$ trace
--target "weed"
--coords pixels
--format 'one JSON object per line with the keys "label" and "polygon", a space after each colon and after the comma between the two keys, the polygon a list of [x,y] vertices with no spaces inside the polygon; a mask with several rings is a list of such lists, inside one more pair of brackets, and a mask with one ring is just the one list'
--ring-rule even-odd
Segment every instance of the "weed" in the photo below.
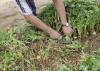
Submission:
{"label": "weed", "polygon": [[[94,50],[96,51],[91,52],[91,54],[88,54],[84,52],[85,48],[79,41],[72,41],[72,39],[70,44],[66,43],[70,39],[66,37],[62,38],[64,39],[60,41],[53,40],[47,37],[44,33],[39,30],[38,30],[30,25],[26,25],[26,26],[23,32],[20,31],[18,27],[15,27],[8,31],[0,31],[0,71],[100,71],[100,49]],[[78,37],[82,38],[84,34],[85,35],[91,35],[91,34],[100,30],[99,26],[100,22],[100,5],[97,3],[93,1],[75,0],[65,0],[66,16],[68,16],[68,21],[75,30],[74,37]],[[56,12],[55,13],[55,9],[52,5],[48,5],[38,16],[39,18],[55,29],[61,33],[62,33],[60,24],[60,20]],[[77,61],[79,62],[74,62]],[[74,66],[75,64],[75,68]]]}

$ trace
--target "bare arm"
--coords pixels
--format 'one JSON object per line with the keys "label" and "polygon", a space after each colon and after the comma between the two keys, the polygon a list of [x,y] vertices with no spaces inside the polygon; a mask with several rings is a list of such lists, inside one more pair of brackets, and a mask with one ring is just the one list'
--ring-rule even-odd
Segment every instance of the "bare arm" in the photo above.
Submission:
{"label": "bare arm", "polygon": [[63,0],[53,0],[54,3],[58,14],[60,17],[61,21],[62,29],[65,35],[71,36],[72,32],[73,34],[73,29],[71,28],[67,22],[66,18],[66,14],[64,6]]}
{"label": "bare arm", "polygon": [[61,35],[53,29],[48,26],[38,18],[35,16],[31,14],[32,15],[29,15],[25,16],[26,19],[31,22],[31,24],[35,25],[36,27],[40,29],[49,34],[50,37],[54,39],[60,39]]}
{"label": "bare arm", "polygon": [[33,15],[29,15],[24,17],[28,20],[34,25],[38,28],[44,31],[49,33],[50,35],[51,28],[49,27],[38,18],[35,16]]}
{"label": "bare arm", "polygon": [[59,15],[61,20],[61,24],[63,24],[67,23],[66,16],[66,14],[64,6],[63,0],[53,0],[54,3],[58,14]]}

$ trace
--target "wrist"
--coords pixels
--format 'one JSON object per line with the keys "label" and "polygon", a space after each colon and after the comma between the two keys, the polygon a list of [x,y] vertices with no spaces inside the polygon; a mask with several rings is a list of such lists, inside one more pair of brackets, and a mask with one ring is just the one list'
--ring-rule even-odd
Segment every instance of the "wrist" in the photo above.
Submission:
{"label": "wrist", "polygon": [[61,25],[62,27],[67,26],[69,26],[69,24],[67,23],[62,23]]}

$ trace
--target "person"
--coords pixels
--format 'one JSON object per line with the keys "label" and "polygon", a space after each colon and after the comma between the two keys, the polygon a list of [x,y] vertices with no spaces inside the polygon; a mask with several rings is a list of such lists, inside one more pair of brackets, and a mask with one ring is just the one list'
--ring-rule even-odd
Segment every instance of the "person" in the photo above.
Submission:
{"label": "person", "polygon": [[[38,18],[36,16],[36,7],[34,1],[35,0],[16,0],[16,1],[18,8],[20,8],[21,11],[24,16],[27,20],[31,22],[31,24],[35,25],[35,26],[45,32],[53,39],[61,39],[62,38],[61,34],[60,34],[56,31],[55,30],[48,26],[42,21]],[[70,36],[73,32],[73,30],[69,25],[66,19],[66,14],[64,6],[63,0],[53,0],[55,7],[60,18],[61,22],[62,30],[64,34]]]}

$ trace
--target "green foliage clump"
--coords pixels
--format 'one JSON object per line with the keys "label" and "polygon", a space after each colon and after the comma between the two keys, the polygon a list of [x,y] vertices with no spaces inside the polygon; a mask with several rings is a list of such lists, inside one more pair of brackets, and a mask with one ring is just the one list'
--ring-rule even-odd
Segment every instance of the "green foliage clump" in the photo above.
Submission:
{"label": "green foliage clump", "polygon": [[[64,38],[64,44],[62,40],[60,41],[50,39],[42,33],[40,32],[42,31],[37,31],[37,30],[30,26],[26,26],[23,32],[19,30],[20,29],[16,27],[6,32],[4,31],[0,32],[0,71],[100,71],[100,58],[99,53],[100,55],[100,49],[98,49],[90,54],[88,54],[84,52],[85,48],[81,45],[81,43],[74,41],[73,40],[71,44],[67,44],[65,43],[67,40],[67,38],[68,37]],[[65,3],[66,12],[66,16],[68,16],[68,21],[71,25],[76,31],[74,34],[74,35],[78,34],[81,38],[82,34],[82,33],[87,34],[88,31],[88,35],[92,29],[92,31],[100,30],[99,26],[100,20],[100,5],[97,3],[92,1],[74,0],[66,0]],[[38,17],[48,24],[48,25],[61,32],[60,21],[60,20],[56,12],[55,13],[55,9],[52,5],[48,5],[38,16]],[[76,67],[70,66],[72,65],[68,63],[68,56],[70,57],[70,52],[73,56],[74,54],[75,53],[80,54],[75,58],[81,57],[78,62],[79,62]],[[71,59],[69,60],[73,59],[74,58],[69,58]]]}
{"label": "green foliage clump", "polygon": [[[98,48],[94,53],[90,54],[85,54],[83,50],[85,49],[80,43],[73,41],[72,44],[60,44],[60,46],[59,47],[59,43],[56,49],[54,44],[58,44],[56,42],[51,39],[49,39],[44,41],[44,36],[43,36],[40,35],[42,34],[33,34],[36,32],[34,32],[30,29],[28,28],[27,30],[29,34],[28,36],[24,31],[21,35],[20,33],[21,37],[19,40],[18,35],[18,30],[16,33],[16,30],[8,31],[9,32],[4,32],[0,33],[1,38],[2,36],[0,43],[0,70],[3,71],[15,71],[13,70],[20,71],[28,70],[33,71],[37,71],[40,69],[38,68],[37,70],[37,63],[40,62],[39,64],[40,64],[45,61],[47,60],[49,63],[49,60],[53,58],[57,58],[57,60],[54,60],[54,65],[55,63],[57,65],[54,67],[52,67],[53,64],[49,66],[52,66],[48,68],[46,68],[44,67],[44,70],[53,71],[98,71],[100,70],[99,66],[100,68],[100,58],[99,53],[100,55],[100,51]],[[81,53],[81,57],[79,63],[76,67],[71,66],[70,64],[64,63],[63,62],[65,58],[67,60],[68,57],[70,52],[76,52]],[[32,36],[36,36],[39,37],[41,36],[41,37],[41,38],[32,37]],[[28,45],[26,43],[28,42],[29,42],[33,43]],[[52,56],[55,55],[55,52],[57,56]],[[39,68],[42,69],[43,69],[43,68]],[[30,40],[31,39],[33,40]],[[33,44],[35,45],[32,45]],[[60,63],[57,63],[58,62]]]}
{"label": "green foliage clump", "polygon": [[100,69],[100,56],[99,55],[91,54],[92,55],[87,55],[79,65],[79,66],[76,71],[99,71]]}
{"label": "green foliage clump", "polygon": [[[66,15],[68,19],[68,21],[72,27],[75,31],[74,35],[77,36],[81,37],[88,34],[89,35],[97,32],[97,30],[100,30],[100,4],[95,1],[91,1],[91,0],[90,1],[80,0],[65,0],[65,5]],[[47,5],[49,6],[45,7],[43,11],[38,15],[40,19],[47,23],[48,25],[52,27],[58,31],[62,32],[61,31],[60,20],[57,14],[53,5]]]}

